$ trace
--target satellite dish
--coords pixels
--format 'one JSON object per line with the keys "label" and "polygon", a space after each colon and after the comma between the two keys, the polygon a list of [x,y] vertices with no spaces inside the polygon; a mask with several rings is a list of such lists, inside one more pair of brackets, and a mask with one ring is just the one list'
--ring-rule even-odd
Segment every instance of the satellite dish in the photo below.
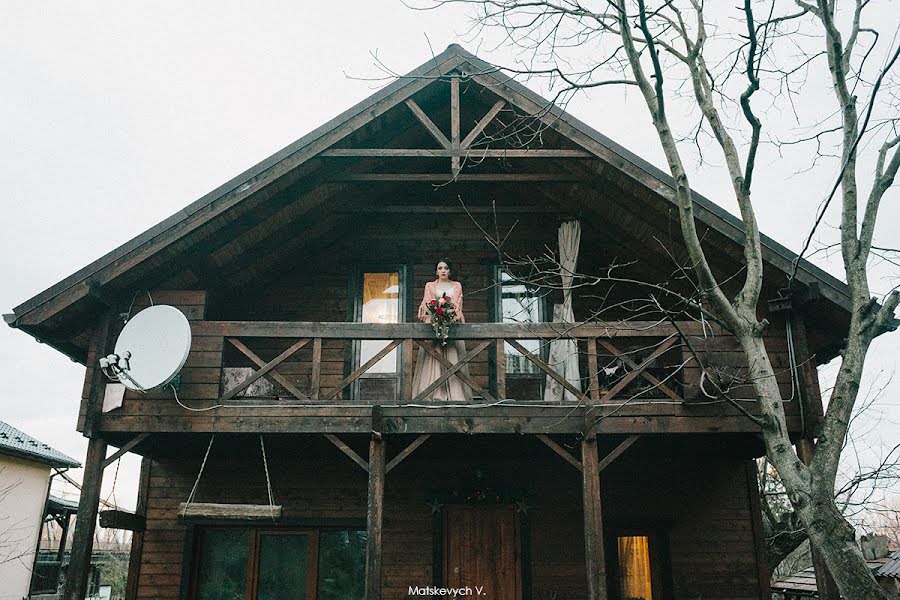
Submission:
{"label": "satellite dish", "polygon": [[164,305],[155,305],[141,311],[127,322],[116,342],[114,354],[107,359],[121,382],[129,389],[142,392],[166,385],[178,374],[184,365],[190,350],[191,342],[191,332],[189,322],[182,312],[172,306]]}

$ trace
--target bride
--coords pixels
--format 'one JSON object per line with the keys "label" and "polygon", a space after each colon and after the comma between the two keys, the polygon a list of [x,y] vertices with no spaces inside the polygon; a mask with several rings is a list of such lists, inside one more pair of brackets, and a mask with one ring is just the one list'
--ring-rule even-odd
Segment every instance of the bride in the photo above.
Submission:
{"label": "bride", "polygon": [[[456,313],[455,322],[464,323],[462,285],[457,281],[451,280],[452,263],[447,259],[442,259],[435,264],[436,280],[426,283],[423,298],[418,311],[418,319],[427,323],[432,320],[427,304],[446,296],[453,302]],[[442,364],[424,349],[420,349],[416,363],[416,368],[413,380],[412,393],[413,398],[433,384],[445,370]],[[425,399],[433,401],[471,401],[472,395],[470,388],[454,375],[433,390]],[[452,364],[457,363],[466,353],[464,342],[451,340],[445,346],[433,341],[435,351],[441,353]],[[459,372],[468,375],[467,366],[463,366]]]}

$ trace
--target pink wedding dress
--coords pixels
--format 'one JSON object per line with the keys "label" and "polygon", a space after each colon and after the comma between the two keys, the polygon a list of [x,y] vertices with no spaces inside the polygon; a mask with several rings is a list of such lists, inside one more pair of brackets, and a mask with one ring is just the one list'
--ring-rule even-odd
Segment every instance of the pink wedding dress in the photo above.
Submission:
{"label": "pink wedding dress", "polygon": [[[464,323],[462,285],[456,281],[450,281],[446,283],[431,281],[426,284],[423,299],[419,309],[421,315],[423,310],[428,314],[424,322],[430,323],[430,315],[425,307],[432,300],[439,300],[444,295],[450,297],[455,307],[459,322]],[[445,372],[444,366],[430,354],[420,348],[417,358],[412,388],[413,399],[430,386]],[[431,402],[446,402],[450,401],[467,402],[472,400],[471,388],[454,374],[427,395],[423,400]],[[466,353],[465,342],[450,339],[445,347],[436,341],[428,342],[452,364],[457,363]],[[468,369],[466,364],[458,371],[468,376]]]}

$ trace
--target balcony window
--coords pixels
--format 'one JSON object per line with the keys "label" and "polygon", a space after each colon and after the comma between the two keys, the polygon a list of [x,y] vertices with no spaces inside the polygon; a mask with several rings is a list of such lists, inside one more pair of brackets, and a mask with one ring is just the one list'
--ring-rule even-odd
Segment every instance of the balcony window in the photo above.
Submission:
{"label": "balcony window", "polygon": [[[501,323],[521,324],[540,323],[545,321],[544,303],[538,289],[514,278],[510,273],[501,267],[497,267],[495,273],[496,291],[495,302],[496,312],[494,320]],[[543,375],[541,369],[508,343],[504,347],[507,397],[515,399],[538,399],[542,396]],[[539,340],[518,340],[525,349],[539,357],[546,354],[544,346]]]}

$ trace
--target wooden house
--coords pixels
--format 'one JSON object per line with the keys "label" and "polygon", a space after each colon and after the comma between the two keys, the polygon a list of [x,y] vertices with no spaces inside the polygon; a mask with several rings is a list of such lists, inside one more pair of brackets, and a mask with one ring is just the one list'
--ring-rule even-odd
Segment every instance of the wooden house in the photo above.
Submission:
{"label": "wooden house", "polygon": [[[736,342],[692,303],[676,314],[667,310],[691,294],[670,177],[456,45],[153,228],[16,308],[8,323],[84,364],[87,370],[78,429],[91,439],[72,564],[88,556],[102,468],[121,452],[143,455],[137,515],[105,514],[108,524],[134,529],[129,598],[304,598],[333,599],[435,597],[452,587],[460,598],[571,600],[583,598],[769,598],[769,587],[753,458],[762,455],[752,390],[741,378],[746,362]],[[771,322],[766,343],[778,372],[790,430],[797,439],[813,436],[823,415],[815,367],[838,354],[849,302],[845,285],[801,259],[789,296],[784,291],[797,256],[764,237],[765,285],[759,312]],[[128,392],[119,408],[102,412],[108,381],[98,366],[123,326],[122,313],[133,315],[151,303],[176,305],[190,320],[193,344],[177,385],[143,394]],[[433,403],[412,388],[418,353],[434,352],[432,328],[415,320],[424,284],[435,277],[434,264],[445,255],[454,260],[453,277],[464,283],[466,323],[451,326],[451,339],[466,341],[465,369],[446,365],[474,391],[472,402]],[[741,276],[743,230],[738,220],[698,194],[694,211],[719,277]],[[558,225],[575,220],[581,224],[578,272],[600,276],[564,287],[541,256],[557,257]],[[578,376],[562,375],[549,355],[555,342],[576,349]],[[578,324],[553,322],[553,307],[568,295]],[[79,598],[78,578],[70,578],[66,598]],[[563,391],[561,401],[546,398],[548,384]],[[513,266],[503,257],[528,257]],[[107,459],[107,444],[121,448]]]}

